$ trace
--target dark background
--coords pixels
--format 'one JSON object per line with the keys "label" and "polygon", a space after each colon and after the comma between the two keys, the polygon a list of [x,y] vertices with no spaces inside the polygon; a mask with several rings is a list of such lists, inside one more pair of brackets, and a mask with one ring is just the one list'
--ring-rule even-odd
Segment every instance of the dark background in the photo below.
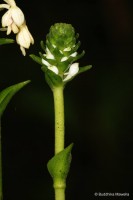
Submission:
{"label": "dark background", "polygon": [[[4,200],[33,200],[54,199],[54,192],[52,186],[52,180],[47,171],[46,165],[48,160],[53,156],[54,150],[54,111],[52,93],[45,81],[43,73],[38,65],[29,58],[29,54],[33,53],[37,55],[40,50],[40,39],[45,41],[45,37],[48,32],[51,25],[57,22],[71,23],[80,35],[79,39],[82,43],[81,48],[85,50],[86,54],[80,61],[80,67],[91,63],[94,67],[89,71],[76,77],[73,81],[68,84],[65,90],[66,142],[66,146],[74,141],[74,147],[72,152],[73,158],[70,172],[67,181],[66,199],[98,199],[94,196],[94,192],[112,192],[129,193],[132,197],[133,163],[133,119],[132,115],[133,111],[133,52],[133,1],[125,0],[83,0],[78,2],[75,0],[49,1],[37,0],[39,1],[25,0],[21,1],[17,0],[17,5],[24,11],[29,29],[35,40],[35,45],[28,50],[26,58],[22,56],[18,45],[14,44],[2,46],[0,48],[0,90],[1,90],[13,84],[30,79],[32,82],[18,93],[12,100],[8,106],[2,118],[3,168]],[[0,33],[1,37],[5,37],[5,33]],[[10,37],[14,38],[13,33]]]}

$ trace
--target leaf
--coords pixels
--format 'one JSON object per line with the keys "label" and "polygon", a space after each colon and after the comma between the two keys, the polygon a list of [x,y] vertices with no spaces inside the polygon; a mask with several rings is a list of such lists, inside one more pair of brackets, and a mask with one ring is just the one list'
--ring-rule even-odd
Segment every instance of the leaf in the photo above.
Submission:
{"label": "leaf", "polygon": [[39,57],[33,54],[31,54],[30,57],[36,62],[41,65],[42,65],[42,59]]}
{"label": "leaf", "polygon": [[6,108],[6,107],[10,101],[13,96],[22,88],[30,82],[29,80],[27,81],[26,81],[10,86],[9,87],[5,89],[0,92],[0,117],[1,117],[3,113]]}
{"label": "leaf", "polygon": [[88,66],[80,67],[78,74],[79,74],[91,69],[92,67],[92,65],[86,65]]}
{"label": "leaf", "polygon": [[0,38],[0,45],[8,44],[13,43],[14,43],[14,40],[12,39],[4,38]]}
{"label": "leaf", "polygon": [[66,148],[62,151],[57,154],[52,158],[49,161],[47,165],[48,169],[49,172],[53,179],[54,183],[54,187],[58,186],[59,184],[64,183],[64,185],[70,168],[71,160],[71,152],[73,145],[73,143],[71,144]]}
{"label": "leaf", "polygon": [[59,75],[56,74],[52,71],[47,68],[47,66],[43,65],[41,68],[45,75],[45,79],[50,88],[53,90],[54,87],[57,87],[63,84],[62,79]]}

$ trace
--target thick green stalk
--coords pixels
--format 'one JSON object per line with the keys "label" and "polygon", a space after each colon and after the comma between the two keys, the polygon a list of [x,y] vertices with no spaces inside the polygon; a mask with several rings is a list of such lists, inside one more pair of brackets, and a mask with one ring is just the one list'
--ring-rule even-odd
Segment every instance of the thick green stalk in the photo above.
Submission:
{"label": "thick green stalk", "polygon": [[56,188],[55,191],[55,200],[65,200],[65,189],[61,188]]}
{"label": "thick green stalk", "polygon": [[2,200],[2,148],[1,135],[1,117],[0,119],[0,200]]}
{"label": "thick green stalk", "polygon": [[57,87],[56,86],[53,90],[54,100],[55,118],[55,154],[56,154],[63,150],[64,148],[64,137],[65,133],[64,128],[64,100],[63,91],[64,87],[62,85]]}
{"label": "thick green stalk", "polygon": [[[61,151],[64,150],[64,137],[65,133],[64,122],[64,96],[63,92],[64,88],[63,85],[61,86],[55,87],[53,90],[54,101],[55,117],[55,155]],[[54,181],[55,198],[55,200],[65,200],[65,183],[64,185],[65,180],[63,180],[55,183]]]}

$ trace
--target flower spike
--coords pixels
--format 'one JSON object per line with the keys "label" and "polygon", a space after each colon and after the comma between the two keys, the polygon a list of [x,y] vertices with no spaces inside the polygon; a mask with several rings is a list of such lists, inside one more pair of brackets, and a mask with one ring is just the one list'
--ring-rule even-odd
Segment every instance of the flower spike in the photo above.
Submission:
{"label": "flower spike", "polygon": [[[78,50],[79,46],[80,48],[80,41],[77,41],[77,40],[79,36],[80,35],[75,33],[75,30],[71,24],[61,23],[56,23],[50,27],[50,30],[46,37],[46,42],[45,44],[42,40],[41,42],[41,46],[44,52],[45,53],[40,53],[40,58],[34,55],[30,56],[38,63],[42,65],[42,69],[45,73],[46,80],[50,86],[55,87],[55,86],[61,84],[65,85],[68,82],[74,78],[77,74],[81,73],[82,70],[80,70],[79,63],[74,61],[76,61],[83,56],[85,52],[83,51],[79,55]],[[85,68],[84,70],[85,71],[91,68]],[[58,84],[58,80],[60,81],[59,82],[59,84]],[[58,78],[56,77],[60,77],[59,79]]]}

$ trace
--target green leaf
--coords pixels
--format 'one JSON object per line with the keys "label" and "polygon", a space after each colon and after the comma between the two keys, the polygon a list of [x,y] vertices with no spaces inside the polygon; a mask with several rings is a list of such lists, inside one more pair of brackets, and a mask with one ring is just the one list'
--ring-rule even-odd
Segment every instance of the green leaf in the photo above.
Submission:
{"label": "green leaf", "polygon": [[52,90],[55,86],[56,87],[59,86],[63,84],[62,79],[59,75],[55,74],[54,72],[50,70],[45,66],[45,65],[41,67],[42,71],[45,73],[45,77],[46,81]]}
{"label": "green leaf", "polygon": [[13,43],[14,43],[14,40],[12,39],[4,38],[0,38],[0,45],[8,44]]}
{"label": "green leaf", "polygon": [[71,152],[73,145],[74,144],[70,144],[69,146],[62,151],[57,154],[52,158],[49,161],[47,165],[48,169],[49,172],[53,179],[54,185],[54,187],[58,186],[59,184],[63,184],[63,183],[65,184],[68,173],[70,168],[71,160]]}
{"label": "green leaf", "polygon": [[42,65],[42,59],[39,57],[33,54],[31,54],[30,57],[36,62],[41,65]]}
{"label": "green leaf", "polygon": [[29,80],[27,81],[26,81],[10,86],[9,87],[5,89],[0,92],[0,117],[1,117],[6,107],[10,101],[13,96],[22,88],[30,82]]}
{"label": "green leaf", "polygon": [[91,69],[92,67],[92,65],[86,65],[88,66],[80,67],[78,74],[79,74]]}
{"label": "green leaf", "polygon": [[46,44],[45,46],[44,41],[41,41],[40,43],[41,47],[45,53],[46,48]]}

